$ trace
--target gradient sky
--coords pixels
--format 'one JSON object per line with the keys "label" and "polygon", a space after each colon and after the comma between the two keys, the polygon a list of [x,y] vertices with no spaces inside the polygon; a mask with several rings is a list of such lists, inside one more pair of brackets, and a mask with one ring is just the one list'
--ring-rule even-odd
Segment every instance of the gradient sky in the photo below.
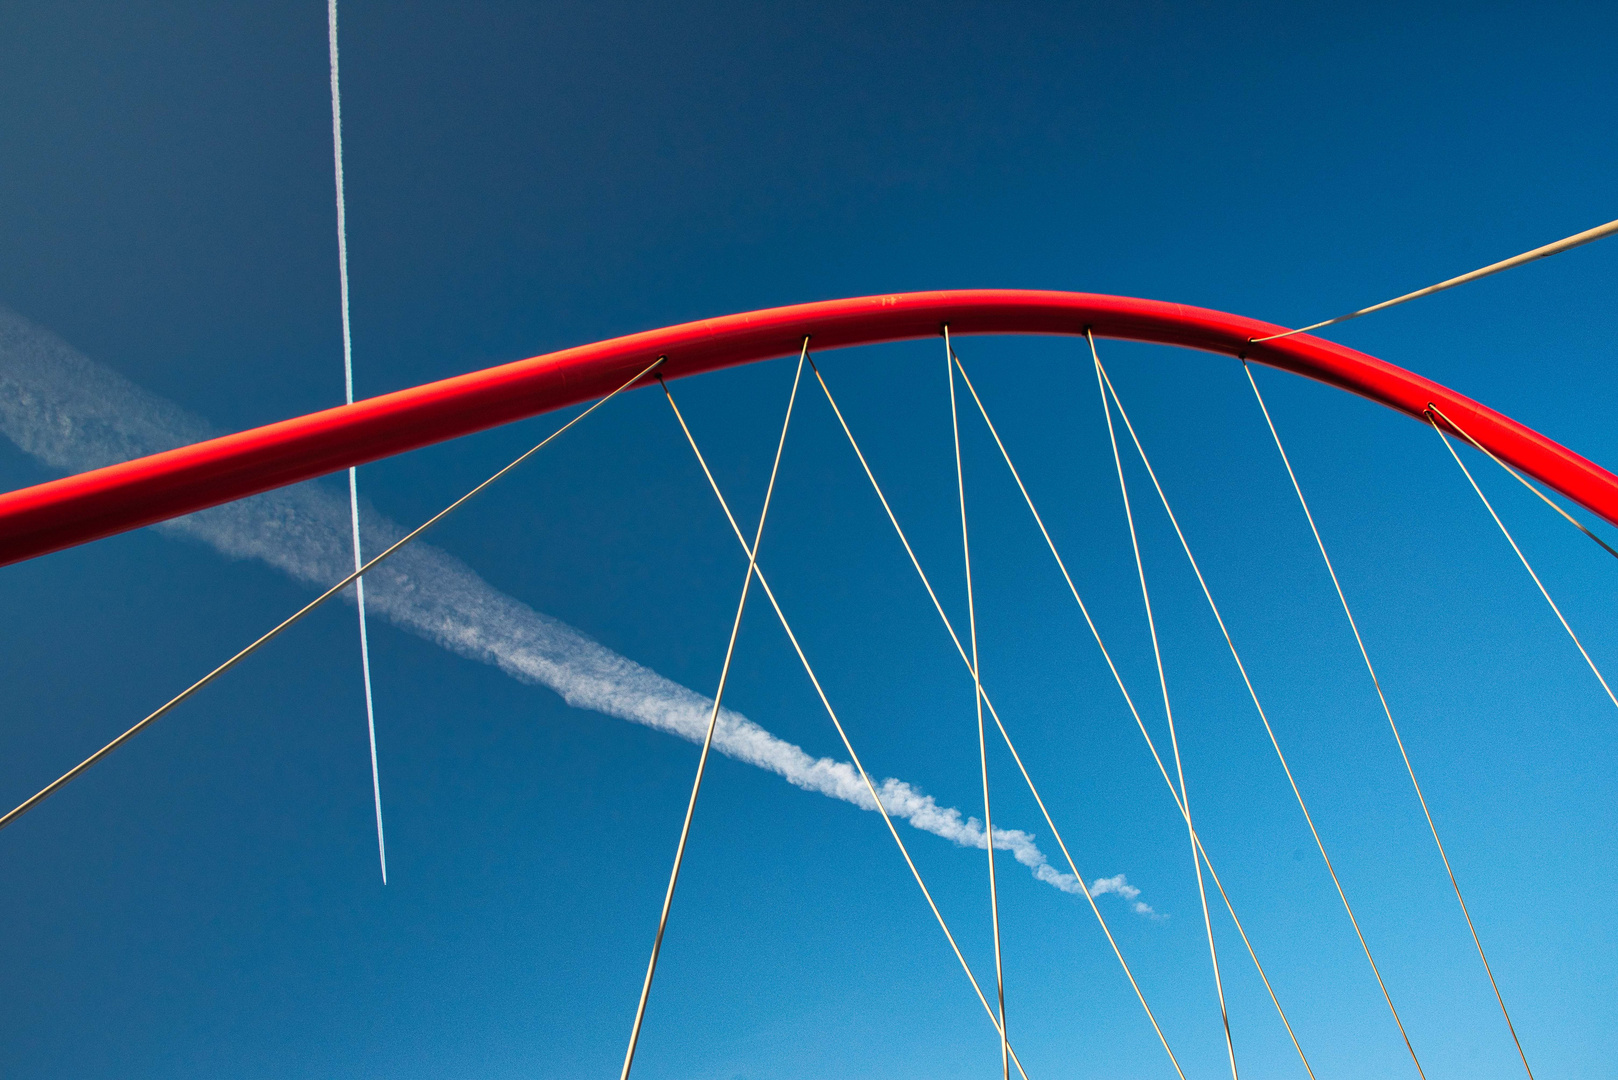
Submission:
{"label": "gradient sky", "polygon": [[[1612,219],[1618,15],[1600,5],[1364,5],[1341,11],[1195,5],[345,4],[341,32],[355,375],[361,397],[612,335],[756,307],[875,292],[991,286],[1073,289],[1183,301],[1298,325],[1392,296]],[[379,882],[353,609],[333,604],[0,835],[0,1072],[9,1077],[585,1077],[618,1070],[697,754],[689,741],[583,708],[376,618],[371,633],[390,881]],[[222,431],[339,404],[343,394],[324,4],[64,4],[0,9],[0,306]],[[1618,1004],[1616,712],[1435,436],[1402,416],[1288,375],[1257,372],[1358,617],[1531,1063],[1541,1077],[1608,1077]],[[1255,679],[1430,1078],[1523,1076],[1340,608],[1238,364],[1223,358],[1103,341],[1099,345]],[[998,1042],[877,817],[720,756],[704,789],[635,1073],[650,1079],[999,1075]],[[986,679],[1087,879],[1124,874],[1156,916],[1097,898],[1189,1077],[1229,1075],[1185,835],[1134,726],[979,422],[962,426]],[[496,589],[699,694],[712,694],[745,564],[662,398],[641,391],[609,405],[429,537]],[[1,570],[0,794],[12,806],[312,596],[307,582],[172,533],[144,530]],[[1198,825],[1320,1080],[1415,1075],[1223,643],[1137,463],[1127,465]],[[981,809],[971,686],[818,390],[801,397],[760,559],[867,764],[972,815]],[[1334,330],[1331,336],[1472,395],[1608,466],[1618,464],[1618,239]],[[1167,734],[1089,356],[1074,340],[966,339],[958,345],[1153,730]],[[1085,905],[1004,861],[1001,893],[1010,1031],[1032,1078],[1174,1075]],[[966,614],[942,348],[923,342],[823,356],[822,366],[954,619]],[[1618,675],[1614,562],[1475,453],[1473,469],[1598,664]],[[784,361],[674,385],[698,438],[743,520],[756,516],[793,368]],[[362,468],[360,488],[378,515],[413,526],[557,425],[545,417]],[[813,756],[845,757],[768,607],[750,607],[725,703]],[[993,977],[983,853],[900,827],[979,976]],[[1214,919],[1243,1077],[1305,1076],[1227,918]],[[1059,854],[1003,747],[990,747],[997,821]],[[55,475],[39,458],[0,440],[0,486],[21,487]]]}

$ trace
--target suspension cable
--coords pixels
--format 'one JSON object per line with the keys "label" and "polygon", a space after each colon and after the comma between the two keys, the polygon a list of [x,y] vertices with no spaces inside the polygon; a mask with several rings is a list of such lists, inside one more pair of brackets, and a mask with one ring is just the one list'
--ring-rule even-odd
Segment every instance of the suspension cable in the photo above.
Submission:
{"label": "suspension cable", "polygon": [[1093,336],[1087,326],[1086,335],[1093,358],[1110,441],[1118,476],[1154,654],[1171,741],[1172,754],[1176,767],[1181,805],[1187,828],[1216,987],[1222,1023],[1233,1080],[1237,1080],[1237,1068],[1217,952],[1206,895],[1200,855],[1197,847],[1189,800],[1164,666],[1134,521],[1107,395],[1105,375],[1095,347]]}
{"label": "suspension cable", "polygon": [[[1343,886],[1316,826],[1292,771],[1254,686],[1201,570],[1135,430],[1103,366],[1101,375],[1151,480],[1236,665],[1282,768],[1329,874],[1399,1030],[1403,1033],[1403,1026]],[[1417,1060],[1418,1072],[1422,1068]]]}
{"label": "suspension cable", "polygon": [[581,412],[561,427],[353,572],[246,647],[21,804],[0,818],[0,830],[9,825],[158,719],[170,711],[374,568],[421,534],[503,477],[573,426],[661,365],[667,357],[661,357]]}
{"label": "suspension cable", "polygon": [[[346,216],[341,127],[337,0],[328,0],[328,28],[339,266],[346,404],[352,405],[354,401],[348,270],[346,244]],[[355,580],[360,648],[381,875],[385,886],[387,873],[368,642],[366,606],[363,577]],[[351,466],[348,471],[354,565],[357,571],[363,566],[357,488],[357,469]]]}
{"label": "suspension cable", "polygon": [[964,482],[952,349],[947,324],[942,328],[946,349],[946,374],[949,384],[949,394],[963,544],[963,555],[968,604],[969,630],[984,809],[984,828],[988,858],[990,899],[997,988],[1000,1017],[1003,1075],[1009,1080],[1009,1065],[1006,1059],[1007,1046],[1001,940],[994,856],[993,834],[985,732],[970,544],[968,537]]}
{"label": "suspension cable", "polygon": [[[1439,835],[1383,690],[1327,550],[1269,411],[1248,365],[1243,360],[1243,367],[1317,544],[1374,687],[1440,855],[1470,927],[1471,921]],[[1425,1074],[1378,972],[1377,977],[1414,1062],[1424,1080]]]}
{"label": "suspension cable", "polygon": [[[1177,807],[1183,814],[1178,793],[1119,673],[1052,539],[997,430],[961,361],[956,354],[955,364],[1027,505],[1117,684],[1142,734]],[[1314,1074],[1278,999],[1212,864],[1198,836],[1197,847],[1280,1018],[1306,1070],[1313,1080]]]}
{"label": "suspension cable", "polygon": [[[1525,556],[1470,472],[1434,419],[1429,415],[1429,421],[1517,555],[1609,697],[1618,707],[1618,699],[1614,699],[1613,692]],[[1501,1010],[1528,1075],[1532,1078],[1532,1073],[1499,988],[1465,904],[1456,885],[1457,897]],[[1457,426],[1434,405],[1429,404],[1429,411],[1464,435],[1464,431]],[[1447,856],[1444,860],[1447,872],[1449,867]],[[1453,885],[1455,875],[1449,871]]]}
{"label": "suspension cable", "polygon": [[1589,243],[1618,232],[1618,219],[1558,241],[1390,300],[1304,327],[1250,340],[1254,344],[1320,329],[1439,292]]}
{"label": "suspension cable", "polygon": [[[1033,780],[1018,752],[986,689],[982,698],[1030,790],[1078,885],[1178,1075],[1184,1080],[1184,1074],[1112,933]],[[934,606],[962,661],[970,668],[970,658],[908,540],[823,376],[810,356],[809,363],[835,415]]]}
{"label": "suspension cable", "polygon": [[[1618,699],[1556,604],[1490,502],[1478,486],[1476,481],[1435,421],[1432,425],[1486,507],[1568,634],[1614,704],[1618,707]],[[1434,405],[1428,404],[1429,411],[1457,430],[1462,431]]]}
{"label": "suspension cable", "polygon": [[[762,588],[820,700],[884,822],[992,1024],[1003,1034],[995,1009],[990,1005],[900,835],[868,774],[863,766],[801,645],[762,570],[754,561],[750,571]],[[673,411],[735,535],[746,551],[747,545],[733,514],[671,393],[665,384],[663,388]],[[1028,1077],[1013,1048],[1006,1042],[1007,1052],[1024,1080]]]}
{"label": "suspension cable", "polygon": [[[639,1038],[676,887],[714,735],[756,564],[758,550],[771,502],[798,391],[809,339],[806,335],[793,381],[779,440],[752,545],[746,545],[748,565],[699,757],[693,785],[686,810],[644,981],[636,1011],[621,1073],[621,1080],[628,1080]],[[667,387],[660,375],[659,382],[667,395]]]}
{"label": "suspension cable", "polygon": [[1429,403],[1428,410],[1442,419],[1473,446],[1482,452],[1576,528],[1614,557],[1618,559],[1618,552],[1582,523],[1573,517],[1560,505],[1547,496],[1542,490],[1480,443],[1446,415],[1435,404]]}
{"label": "suspension cable", "polygon": [[[1366,943],[1355,915],[1284,754],[1228,629],[1168,500],[1110,379],[1102,367],[1101,372],[1106,388],[1119,412],[1173,527],[1230,651],[1246,688],[1275,751],[1330,876],[1380,985],[1380,973]],[[1402,1032],[1401,1023],[1389,997],[1388,1003]]]}

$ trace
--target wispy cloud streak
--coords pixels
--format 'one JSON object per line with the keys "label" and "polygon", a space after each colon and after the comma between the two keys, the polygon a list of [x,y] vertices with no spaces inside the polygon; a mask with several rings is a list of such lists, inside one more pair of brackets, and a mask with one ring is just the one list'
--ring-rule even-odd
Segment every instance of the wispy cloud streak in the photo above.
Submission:
{"label": "wispy cloud streak", "polygon": [[[583,634],[495,589],[459,560],[440,549],[417,541],[366,576],[368,605],[397,625],[462,656],[496,667],[520,681],[551,688],[569,704],[701,742],[712,700],[622,656]],[[206,422],[86,357],[44,329],[0,307],[0,432],[54,472],[74,473],[195,442],[218,434]],[[348,504],[314,481],[202,511],[155,527],[165,532],[201,541],[230,558],[258,560],[307,585],[324,588],[351,570]],[[874,811],[869,792],[849,762],[809,754],[733,710],[723,709],[714,738],[715,750],[773,773],[798,787]],[[965,847],[986,848],[981,822],[897,779],[889,777],[878,785],[884,807],[914,827]],[[1008,851],[1039,880],[1071,894],[1081,891],[1074,877],[1053,867],[1027,831],[995,828],[996,847]],[[367,550],[376,551],[400,537],[406,530],[367,507],[361,515]],[[1091,893],[1117,895],[1141,915],[1153,912],[1121,874],[1090,883]]]}

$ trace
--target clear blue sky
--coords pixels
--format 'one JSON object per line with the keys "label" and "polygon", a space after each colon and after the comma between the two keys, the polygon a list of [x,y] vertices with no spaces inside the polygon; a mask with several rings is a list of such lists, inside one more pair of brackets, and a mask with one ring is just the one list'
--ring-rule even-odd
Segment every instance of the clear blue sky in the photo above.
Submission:
{"label": "clear blue sky", "polygon": [[[775,304],[887,291],[985,286],[1073,289],[1183,301],[1298,325],[1391,296],[1614,218],[1617,17],[1599,5],[1389,5],[1302,12],[1297,5],[932,5],[363,4],[341,8],[355,378],[362,396],[621,333]],[[371,638],[391,879],[379,883],[353,609],[333,604],[0,836],[0,1071],[9,1077],[578,1077],[616,1074],[697,754],[690,741],[585,708],[376,616]],[[158,397],[229,431],[340,403],[343,396],[324,4],[10,5],[0,18],[0,305]],[[1431,431],[1370,404],[1275,372],[1259,371],[1416,763],[1528,1055],[1540,1077],[1607,1077],[1618,1012],[1618,819],[1610,799],[1618,715]],[[1100,343],[1253,674],[1430,1078],[1523,1075],[1341,613],[1238,365],[1219,357]],[[999,1075],[998,1042],[876,816],[719,756],[701,802],[635,1074],[650,1079]],[[1229,1075],[1184,833],[1138,734],[980,426],[964,427],[986,676],[1086,877],[1125,875],[1157,917],[1097,898],[1190,1077]],[[712,694],[745,564],[662,399],[643,391],[611,405],[430,537],[496,591],[701,694]],[[150,529],[1,570],[0,800],[10,807],[308,599],[310,586],[258,560]],[[1415,1075],[1206,606],[1138,467],[1130,474],[1198,825],[1321,1080]],[[825,405],[802,398],[761,559],[868,765],[971,815],[981,811],[972,689]],[[1333,336],[1474,396],[1608,466],[1618,465],[1618,239],[1348,326]],[[1167,734],[1089,359],[1074,341],[968,339],[959,345],[1153,729]],[[1011,1035],[1032,1077],[1174,1075],[1086,907],[1006,859],[1001,892]],[[965,611],[942,349],[926,342],[824,357],[824,368],[955,619]],[[1599,665],[1618,675],[1614,562],[1484,461],[1473,467]],[[783,362],[675,386],[742,518],[756,515],[792,368]],[[556,425],[542,418],[361,469],[360,487],[380,516],[413,525]],[[767,607],[745,619],[727,704],[812,756],[845,757]],[[983,853],[900,826],[975,969],[993,978]],[[1215,916],[1243,1076],[1305,1075],[1228,921]],[[997,821],[1060,855],[1002,748],[990,748]],[[55,475],[37,455],[0,440],[0,486],[17,488]]]}

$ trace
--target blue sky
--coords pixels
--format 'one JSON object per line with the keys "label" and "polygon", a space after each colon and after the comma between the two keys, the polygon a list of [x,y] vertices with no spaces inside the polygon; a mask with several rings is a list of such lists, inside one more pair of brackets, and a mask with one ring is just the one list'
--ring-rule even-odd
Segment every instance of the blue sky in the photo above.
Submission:
{"label": "blue sky", "polygon": [[[1400,5],[1331,12],[1195,6],[518,5],[343,5],[341,11],[356,391],[363,396],[611,335],[762,306],[883,291],[980,286],[1076,289],[1184,301],[1296,325],[1383,299],[1613,218],[1614,16],[1595,5]],[[390,884],[379,883],[353,611],[334,604],[1,835],[0,1040],[8,1076],[606,1076],[619,1065],[697,753],[689,741],[563,698],[378,614],[371,631]],[[0,300],[17,330],[0,362],[84,397],[115,373],[141,389],[104,394],[116,423],[172,405],[217,430],[236,430],[342,401],[324,5],[305,5],[12,6],[0,21]],[[1257,372],[1363,629],[1531,1062],[1540,1075],[1601,1077],[1618,1013],[1614,709],[1432,432],[1339,391]],[[1102,341],[1100,348],[1253,675],[1430,1077],[1522,1075],[1330,584],[1238,365],[1222,358]],[[998,1043],[877,817],[721,755],[705,787],[635,1070],[644,1078],[967,1077],[998,1071]],[[986,679],[1087,879],[1123,874],[1158,917],[1097,898],[1189,1077],[1228,1074],[1185,835],[1138,734],[980,423],[962,423]],[[702,696],[713,692],[745,563],[662,398],[637,392],[604,409],[428,538],[487,588]],[[0,570],[5,698],[0,787],[12,805],[311,597],[311,584],[198,527],[187,536],[150,529]],[[1143,473],[1126,459],[1199,828],[1319,1077],[1415,1075],[1249,702]],[[971,685],[817,389],[800,399],[760,560],[868,766],[972,815],[981,806]],[[1601,244],[1335,330],[1334,338],[1435,378],[1613,466],[1618,248]],[[1073,340],[966,339],[958,345],[1157,738],[1167,734],[1089,357]],[[1086,907],[1006,860],[1000,878],[1010,1031],[1031,1077],[1173,1074]],[[819,358],[953,619],[966,614],[942,348],[926,341]],[[783,361],[674,386],[695,434],[744,521],[756,515],[793,370]],[[1618,671],[1612,561],[1484,461],[1474,470],[1602,670]],[[542,418],[363,468],[359,483],[377,518],[414,525],[556,426]],[[750,606],[725,704],[812,756],[845,757],[768,607]],[[983,853],[900,826],[980,978],[993,970]],[[1215,918],[1242,1075],[1305,1075],[1228,922]],[[1060,855],[1005,753],[990,747],[997,823]],[[16,488],[56,474],[15,439],[0,442],[0,484]],[[297,505],[316,515],[343,491],[330,479]],[[64,348],[100,366],[62,382]]]}

